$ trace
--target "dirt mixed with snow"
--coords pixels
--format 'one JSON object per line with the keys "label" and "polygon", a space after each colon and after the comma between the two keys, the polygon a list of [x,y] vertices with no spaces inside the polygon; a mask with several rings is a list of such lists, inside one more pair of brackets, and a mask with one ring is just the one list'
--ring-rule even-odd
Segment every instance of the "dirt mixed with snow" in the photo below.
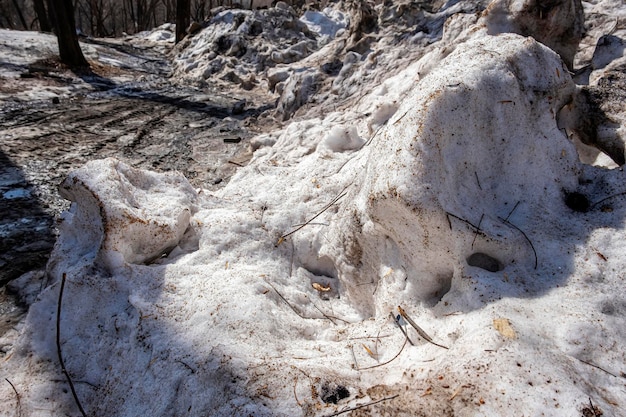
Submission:
{"label": "dirt mixed with snow", "polygon": [[353,415],[621,415],[626,401],[624,259],[624,110],[626,13],[618,0],[566,1],[545,4],[527,0],[431,2],[387,1],[380,4],[348,0],[297,12],[282,2],[267,10],[218,9],[178,47],[171,44],[171,25],[126,40],[91,40],[83,45],[95,67],[92,74],[72,74],[49,58],[14,52],[29,41],[41,55],[54,53],[53,38],[33,33],[0,32],[6,63],[1,69],[3,188],[3,222],[4,262],[15,270],[5,280],[44,263],[55,241],[46,269],[35,269],[9,284],[29,312],[7,307],[10,321],[0,337],[3,359],[0,415],[76,415],[79,402],[90,415],[336,415],[349,412]]}

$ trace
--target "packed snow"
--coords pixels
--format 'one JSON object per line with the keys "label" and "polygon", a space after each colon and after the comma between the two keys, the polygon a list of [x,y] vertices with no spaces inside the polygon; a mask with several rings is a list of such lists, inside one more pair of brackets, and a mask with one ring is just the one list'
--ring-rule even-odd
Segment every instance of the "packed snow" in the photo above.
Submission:
{"label": "packed snow", "polygon": [[[368,29],[367,7],[356,14],[345,2],[298,17],[284,2],[266,10],[221,10],[208,20],[201,31],[174,48],[172,82],[231,83],[232,88],[275,98],[278,110],[264,115],[278,118],[284,125],[250,140],[254,158],[220,190],[194,189],[181,174],[142,171],[115,159],[93,161],[73,172],[59,188],[73,206],[62,217],[59,236],[44,278],[31,272],[11,284],[31,306],[26,321],[0,339],[5,354],[0,367],[1,415],[78,415],[78,408],[58,361],[57,341],[79,399],[88,416],[184,415],[326,416],[354,410],[351,415],[434,416],[626,416],[626,293],[623,286],[626,248],[624,148],[626,117],[623,106],[625,11],[621,1],[560,2],[552,8],[534,9],[525,0],[495,0],[488,5],[470,1],[448,2],[438,10],[421,8],[414,2],[387,2],[369,9],[379,30]],[[169,43],[169,37],[146,34],[145,38]],[[531,10],[544,23],[528,24]],[[588,32],[582,32],[582,5]]]}

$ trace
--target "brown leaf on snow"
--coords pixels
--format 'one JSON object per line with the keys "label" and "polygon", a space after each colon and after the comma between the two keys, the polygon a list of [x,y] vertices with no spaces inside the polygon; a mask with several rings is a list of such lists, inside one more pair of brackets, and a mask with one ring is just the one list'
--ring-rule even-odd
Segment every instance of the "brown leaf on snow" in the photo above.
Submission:
{"label": "brown leaf on snow", "polygon": [[514,339],[517,337],[514,329],[513,329],[509,320],[505,318],[497,318],[493,320],[493,326],[500,334],[506,338],[510,339]]}

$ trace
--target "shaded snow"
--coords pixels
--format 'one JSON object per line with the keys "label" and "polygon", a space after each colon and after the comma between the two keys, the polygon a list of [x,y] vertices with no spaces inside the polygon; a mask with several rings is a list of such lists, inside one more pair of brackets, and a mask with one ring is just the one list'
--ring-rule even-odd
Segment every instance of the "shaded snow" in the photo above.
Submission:
{"label": "shaded snow", "polygon": [[[219,57],[236,56],[234,71],[248,76],[259,62],[276,83],[252,87],[283,90],[278,103],[301,100],[302,73],[317,81],[282,129],[253,139],[254,159],[217,192],[193,191],[179,175],[159,175],[131,168],[115,160],[96,161],[76,171],[64,184],[66,195],[74,201],[49,265],[48,284],[32,307],[16,341],[11,338],[2,370],[20,393],[22,410],[29,415],[76,413],[62,377],[55,352],[55,319],[62,274],[66,274],[61,339],[66,364],[85,408],[93,415],[328,415],[362,403],[386,399],[360,410],[371,415],[421,416],[581,415],[591,401],[607,415],[623,416],[625,401],[626,296],[623,291],[625,238],[623,196],[609,197],[623,192],[624,173],[581,163],[574,141],[581,127],[560,112],[580,91],[559,55],[529,36],[489,32],[490,9],[477,17],[474,2],[458,2],[433,13],[416,9],[401,16],[421,22],[431,35],[410,34],[394,49],[391,37],[381,36],[369,51],[346,51],[349,32],[322,46],[311,40],[323,32],[301,38],[308,46],[294,62],[271,62],[271,51],[285,55],[287,48],[248,55],[250,28],[265,11],[223,11],[176,56],[180,80],[203,76]],[[407,324],[409,343],[394,321],[399,305],[436,344],[431,344]],[[584,6],[617,10],[621,3],[605,1]],[[271,11],[288,22],[300,21],[284,8]],[[340,57],[339,71],[324,72],[320,66]],[[592,67],[590,81],[614,74]],[[623,108],[608,109],[623,128]],[[10,385],[0,385],[2,398],[15,398]],[[33,277],[25,276],[17,284],[27,293]],[[399,15],[400,1],[380,16]],[[0,412],[11,415],[16,407],[13,399]]]}

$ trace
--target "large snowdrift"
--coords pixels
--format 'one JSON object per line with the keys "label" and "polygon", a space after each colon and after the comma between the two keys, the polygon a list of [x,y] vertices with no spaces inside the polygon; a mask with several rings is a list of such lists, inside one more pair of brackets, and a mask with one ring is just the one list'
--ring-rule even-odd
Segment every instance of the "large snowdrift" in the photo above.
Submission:
{"label": "large snowdrift", "polygon": [[[24,415],[76,414],[76,406],[57,363],[57,340],[82,404],[90,415],[329,415],[368,403],[358,411],[366,415],[423,416],[579,415],[601,409],[605,415],[622,415],[625,402],[626,297],[622,290],[626,210],[621,202],[625,172],[583,164],[568,134],[575,135],[577,119],[560,110],[579,101],[580,94],[560,56],[532,38],[516,34],[489,34],[489,12],[480,18],[454,17],[447,37],[404,70],[391,74],[374,91],[352,98],[350,111],[319,111],[320,117],[293,121],[278,133],[256,137],[254,158],[219,192],[194,191],[182,177],[137,171],[116,160],[95,161],[74,173],[63,185],[65,195],[73,201],[50,262],[48,279],[1,368],[11,384],[0,385],[0,394],[9,400],[0,410],[10,416],[16,408],[15,386]],[[38,282],[26,275],[16,285],[27,293]],[[59,297],[65,274],[63,300]]]}
{"label": "large snowdrift", "polygon": [[[324,249],[329,256],[336,253],[341,275],[348,275],[346,292],[369,314],[374,313],[371,297],[382,291],[383,303],[375,310],[380,314],[391,309],[400,301],[414,303],[439,298],[450,288],[451,280],[460,285],[467,259],[492,259],[493,267],[482,267],[495,272],[506,268],[527,276],[538,265],[530,243],[524,236],[524,229],[549,231],[543,223],[553,226],[563,220],[563,194],[576,191],[580,169],[575,148],[557,126],[556,113],[570,98],[576,88],[558,56],[532,39],[511,35],[481,37],[462,44],[431,73],[413,88],[388,124],[361,153],[369,155],[346,167],[346,175],[354,180],[346,200],[352,200],[346,211],[351,214],[331,228],[328,238],[334,244]],[[379,272],[387,268],[397,270],[399,275],[389,280],[404,283],[389,292]],[[361,283],[372,283],[374,291]],[[553,238],[547,232],[544,241]]]}

